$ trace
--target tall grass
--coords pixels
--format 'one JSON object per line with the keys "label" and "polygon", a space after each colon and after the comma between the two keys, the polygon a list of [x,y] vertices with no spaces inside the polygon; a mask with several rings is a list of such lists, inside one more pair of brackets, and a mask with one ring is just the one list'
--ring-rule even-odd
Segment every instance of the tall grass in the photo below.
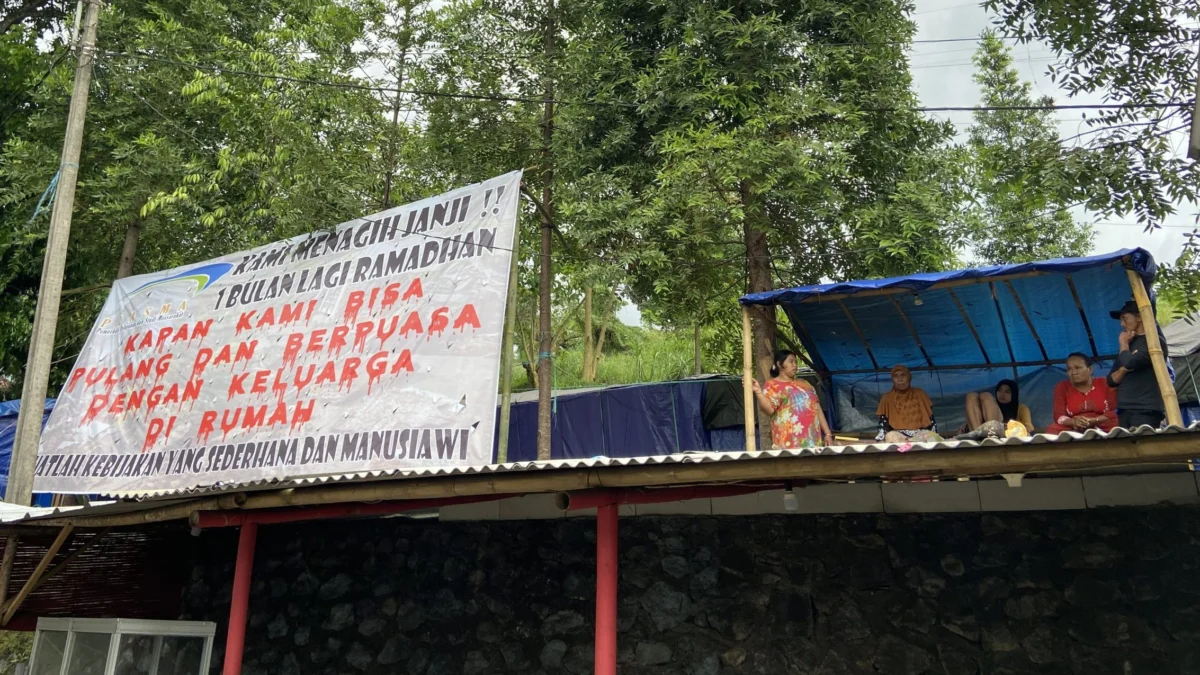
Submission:
{"label": "tall grass", "polygon": [[[591,386],[663,381],[678,379],[694,374],[693,344],[690,336],[654,329],[623,327],[618,347],[606,347],[604,355],[598,364],[596,382],[588,383],[582,381],[583,348],[581,344],[573,344],[556,352],[553,362],[554,389],[568,389]],[[534,389],[536,384],[529,381],[526,370],[518,363],[513,366],[513,390],[518,391]]]}

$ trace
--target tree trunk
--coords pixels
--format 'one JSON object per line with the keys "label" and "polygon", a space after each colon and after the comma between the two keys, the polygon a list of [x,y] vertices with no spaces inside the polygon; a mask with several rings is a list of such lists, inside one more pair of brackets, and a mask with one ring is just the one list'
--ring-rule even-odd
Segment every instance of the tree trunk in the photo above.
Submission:
{"label": "tree trunk", "polygon": [[594,372],[592,372],[593,346],[592,306],[593,298],[593,290],[590,285],[585,288],[584,303],[584,348],[581,372],[581,380],[588,383],[594,379]]}
{"label": "tree trunk", "polygon": [[[765,214],[748,181],[741,181],[740,192],[744,216],[744,232],[747,262],[748,294],[772,290],[771,259],[765,229]],[[765,379],[769,376],[776,338],[776,330],[774,308],[754,306],[750,309],[752,329],[754,358],[758,366],[760,378]]]}
{"label": "tree trunk", "polygon": [[617,297],[614,292],[608,299],[600,319],[600,332],[599,339],[590,348],[586,349],[583,382],[595,382],[597,375],[599,361],[602,357],[604,344],[610,319]]}
{"label": "tree trunk", "polygon": [[599,336],[593,355],[593,360],[590,367],[590,378],[587,382],[594,382],[597,376],[598,364],[603,355],[603,349],[607,334],[608,324],[609,323],[605,322],[601,324]]}
{"label": "tree trunk", "polygon": [[116,278],[121,279],[131,276],[133,272],[133,268],[136,252],[140,237],[140,231],[142,222],[141,215],[141,209],[144,204],[144,200],[138,200],[135,204],[133,216],[127,224],[124,242],[119,262]]}
{"label": "tree trunk", "polygon": [[[552,234],[554,209],[553,196],[554,160],[552,146],[554,130],[554,82],[548,64],[543,72],[544,104],[542,127],[542,208],[539,213],[541,228],[539,309],[540,349],[538,357],[538,386],[539,390],[537,455],[539,460],[549,460],[551,456],[551,403],[553,339],[551,321],[551,290],[553,278],[551,263]],[[555,35],[554,0],[547,0],[547,12],[545,24],[544,45],[547,64],[554,63]]]}
{"label": "tree trunk", "polygon": [[694,375],[699,376],[703,374],[702,361],[701,332],[701,325],[698,320],[694,327]]}

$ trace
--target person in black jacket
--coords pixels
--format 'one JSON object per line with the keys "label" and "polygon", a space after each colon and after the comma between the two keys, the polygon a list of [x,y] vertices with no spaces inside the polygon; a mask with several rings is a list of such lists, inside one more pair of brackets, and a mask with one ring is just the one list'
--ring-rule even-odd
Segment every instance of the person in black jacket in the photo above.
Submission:
{"label": "person in black jacket", "polygon": [[[1123,331],[1118,335],[1119,351],[1116,363],[1107,378],[1109,386],[1117,388],[1118,425],[1128,430],[1143,425],[1158,427],[1162,423],[1165,408],[1151,361],[1143,323],[1137,304],[1133,300],[1126,302],[1120,309],[1109,313],[1113,318],[1120,320]],[[1164,359],[1168,358],[1166,342],[1160,333],[1160,342],[1163,352]]]}

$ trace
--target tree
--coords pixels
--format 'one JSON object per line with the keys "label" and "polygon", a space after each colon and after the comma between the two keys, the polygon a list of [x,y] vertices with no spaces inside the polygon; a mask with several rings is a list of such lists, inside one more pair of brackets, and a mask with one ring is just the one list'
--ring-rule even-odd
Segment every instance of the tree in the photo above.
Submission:
{"label": "tree", "polygon": [[[369,91],[337,84],[358,84],[349,74],[361,61],[351,48],[365,31],[364,7],[324,0],[244,1],[227,4],[202,2],[113,3],[101,17],[100,54],[88,117],[66,281],[52,386],[60,385],[86,335],[107,287],[119,273],[172,268],[335,224],[378,206],[371,187],[383,179],[376,167],[383,120],[380,103]],[[69,64],[60,64],[30,97],[32,109],[25,124],[8,139],[0,156],[0,202],[5,220],[1,231],[0,322],[10,332],[0,336],[0,373],[21,373],[45,238],[46,214],[30,220],[39,198],[55,172],[72,78]]]}
{"label": "tree", "polygon": [[1083,255],[1091,249],[1091,227],[1076,223],[1070,212],[1077,189],[1057,131],[1050,97],[1032,98],[1030,83],[1021,81],[1013,65],[1010,49],[993,33],[985,33],[974,59],[977,70],[974,78],[982,92],[979,109],[975,111],[968,143],[972,155],[968,167],[976,198],[982,208],[984,226],[974,244],[977,255],[992,265]]}
{"label": "tree", "polygon": [[[1089,102],[1100,100],[1112,106],[1088,116],[1089,130],[1080,135],[1078,150],[1069,154],[1078,177],[1076,199],[1098,215],[1132,215],[1151,231],[1174,213],[1179,202],[1195,205],[1200,194],[1200,165],[1188,159],[1169,135],[1188,129],[1196,85],[1195,21],[1200,17],[1200,6],[1189,0],[1135,0],[1131,2],[1079,0],[986,0],[985,7],[999,15],[998,23],[1004,34],[1026,42],[1038,39],[1055,51],[1058,60],[1049,68],[1054,81],[1071,97]],[[1186,254],[1200,250],[1200,240],[1193,237],[1185,246],[1185,254],[1161,278],[1176,286],[1190,313],[1200,307],[1200,257]]]}

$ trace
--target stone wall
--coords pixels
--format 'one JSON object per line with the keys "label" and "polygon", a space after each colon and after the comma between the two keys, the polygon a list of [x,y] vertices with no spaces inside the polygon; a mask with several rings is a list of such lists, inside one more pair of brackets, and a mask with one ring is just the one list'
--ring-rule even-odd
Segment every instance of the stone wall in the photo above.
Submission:
{"label": "stone wall", "polygon": [[[619,658],[624,675],[839,674],[950,675],[1046,673],[1101,675],[1200,673],[1200,512],[1185,507],[1010,515],[628,518],[621,521]],[[244,673],[390,673],[417,675],[480,675],[488,673],[591,673],[594,578],[594,522],[588,519],[470,523],[390,520],[260,528]],[[236,539],[233,532],[205,532],[198,541],[200,554],[184,599],[187,618],[219,621],[218,643],[223,641]],[[214,650],[213,673],[220,671],[222,646]]]}

